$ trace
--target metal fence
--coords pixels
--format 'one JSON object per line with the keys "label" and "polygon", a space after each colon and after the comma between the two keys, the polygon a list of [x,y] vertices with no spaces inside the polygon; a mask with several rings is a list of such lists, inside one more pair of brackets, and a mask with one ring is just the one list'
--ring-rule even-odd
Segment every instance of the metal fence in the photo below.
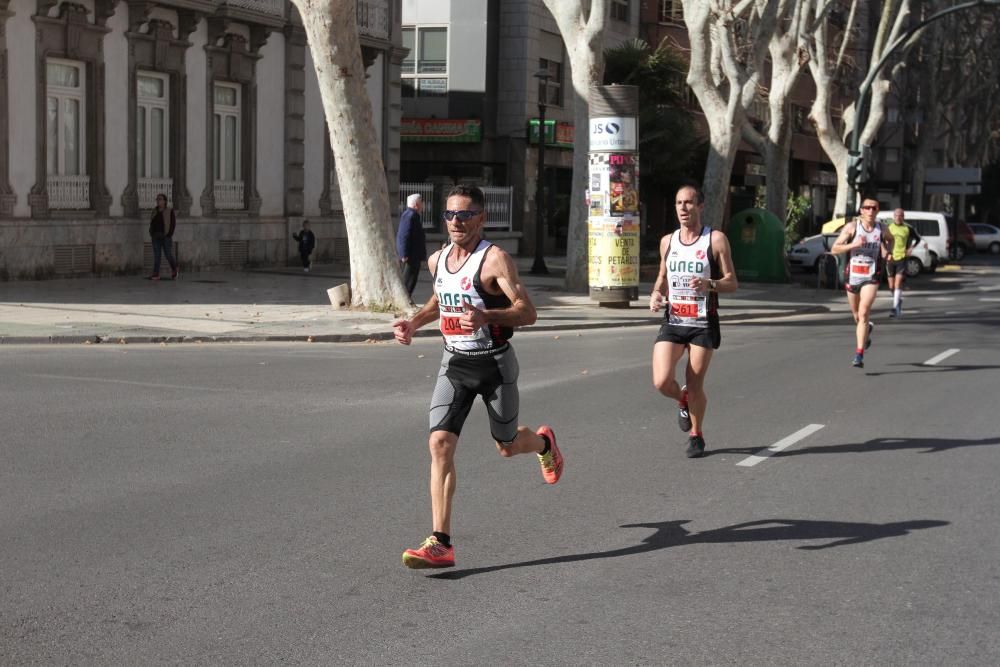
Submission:
{"label": "metal fence", "polygon": [[435,204],[434,187],[433,183],[419,183],[401,182],[399,186],[399,207],[400,211],[405,210],[407,197],[412,194],[420,194],[423,201],[423,210],[421,214],[422,226],[426,229],[435,229],[438,225],[438,217]]}
{"label": "metal fence", "polygon": [[[492,230],[511,231],[513,218],[513,186],[480,186],[486,200],[487,217],[485,227]],[[434,184],[426,183],[401,182],[399,188],[399,205],[401,210],[406,207],[406,200],[409,195],[416,193],[421,195],[423,202],[422,222],[425,229],[432,230],[441,228],[441,211],[437,211],[438,200],[435,194]]]}

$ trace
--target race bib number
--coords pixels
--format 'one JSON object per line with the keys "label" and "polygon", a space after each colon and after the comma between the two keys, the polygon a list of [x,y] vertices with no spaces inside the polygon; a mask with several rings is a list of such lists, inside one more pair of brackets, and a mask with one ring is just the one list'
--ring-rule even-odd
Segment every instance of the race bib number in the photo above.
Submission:
{"label": "race bib number", "polygon": [[862,256],[857,256],[851,259],[850,270],[852,277],[861,278],[870,278],[874,273],[875,267],[875,263],[870,257]]}
{"label": "race bib number", "polygon": [[484,337],[484,332],[481,328],[471,332],[466,332],[461,328],[459,316],[448,316],[442,315],[440,318],[440,330],[447,339],[454,342],[477,340]]}
{"label": "race bib number", "polygon": [[683,318],[698,318],[698,303],[673,303],[671,306],[671,311],[673,315]]}
{"label": "race bib number", "polygon": [[706,298],[702,296],[687,298],[688,299],[680,298],[670,302],[670,321],[676,323],[692,323],[703,320],[707,317]]}

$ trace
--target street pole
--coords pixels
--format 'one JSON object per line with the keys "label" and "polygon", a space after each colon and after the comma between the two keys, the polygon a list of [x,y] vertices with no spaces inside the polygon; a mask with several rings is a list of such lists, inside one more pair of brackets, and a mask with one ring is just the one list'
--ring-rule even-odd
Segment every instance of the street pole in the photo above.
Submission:
{"label": "street pole", "polygon": [[549,273],[544,258],[545,222],[545,201],[544,192],[546,127],[545,126],[547,83],[549,76],[547,72],[539,72],[534,75],[542,81],[542,94],[539,98],[538,105],[539,116],[538,139],[538,151],[535,204],[536,209],[535,252],[534,261],[529,273],[535,275],[544,275]]}
{"label": "street pole", "polygon": [[[895,51],[906,45],[908,41],[930,23],[952,13],[982,6],[1000,6],[1000,0],[975,0],[957,5],[940,11],[923,20],[902,35],[888,47],[876,65],[869,73],[860,86],[858,99],[855,106],[856,111],[849,150],[849,155],[860,156],[860,134],[868,116],[868,105],[871,86],[878,73]],[[848,184],[845,220],[857,214],[856,208],[857,188],[855,182],[848,177]]]}

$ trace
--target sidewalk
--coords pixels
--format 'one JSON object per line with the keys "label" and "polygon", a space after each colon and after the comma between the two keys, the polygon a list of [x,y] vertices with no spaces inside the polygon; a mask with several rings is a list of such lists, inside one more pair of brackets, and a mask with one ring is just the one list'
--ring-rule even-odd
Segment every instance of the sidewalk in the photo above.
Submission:
{"label": "sidewalk", "polygon": [[[316,265],[308,275],[296,267],[240,271],[212,271],[182,274],[178,280],[154,282],[135,276],[0,283],[0,344],[56,343],[138,343],[288,341],[317,342],[357,342],[392,339],[392,314],[332,310],[325,290],[350,280],[345,265]],[[656,325],[662,317],[647,310],[650,283],[640,284],[640,298],[628,308],[601,307],[585,294],[568,293],[562,288],[565,258],[547,259],[551,276],[533,276],[528,273],[532,258],[517,258],[523,279],[538,310],[538,323],[522,330],[533,331]],[[721,296],[722,322],[791,316],[829,311],[841,303],[840,292],[820,291],[799,285],[742,284],[737,294]],[[413,296],[419,304],[431,294],[430,274],[423,274]],[[438,336],[436,328],[424,327],[417,335]]]}

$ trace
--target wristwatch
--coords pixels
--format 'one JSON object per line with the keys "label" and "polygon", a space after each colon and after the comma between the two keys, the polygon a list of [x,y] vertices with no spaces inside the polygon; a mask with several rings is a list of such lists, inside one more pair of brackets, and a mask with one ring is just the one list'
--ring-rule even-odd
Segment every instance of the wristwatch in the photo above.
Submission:
{"label": "wristwatch", "polygon": [[713,279],[710,279],[709,282],[710,291],[717,291],[717,281]]}

